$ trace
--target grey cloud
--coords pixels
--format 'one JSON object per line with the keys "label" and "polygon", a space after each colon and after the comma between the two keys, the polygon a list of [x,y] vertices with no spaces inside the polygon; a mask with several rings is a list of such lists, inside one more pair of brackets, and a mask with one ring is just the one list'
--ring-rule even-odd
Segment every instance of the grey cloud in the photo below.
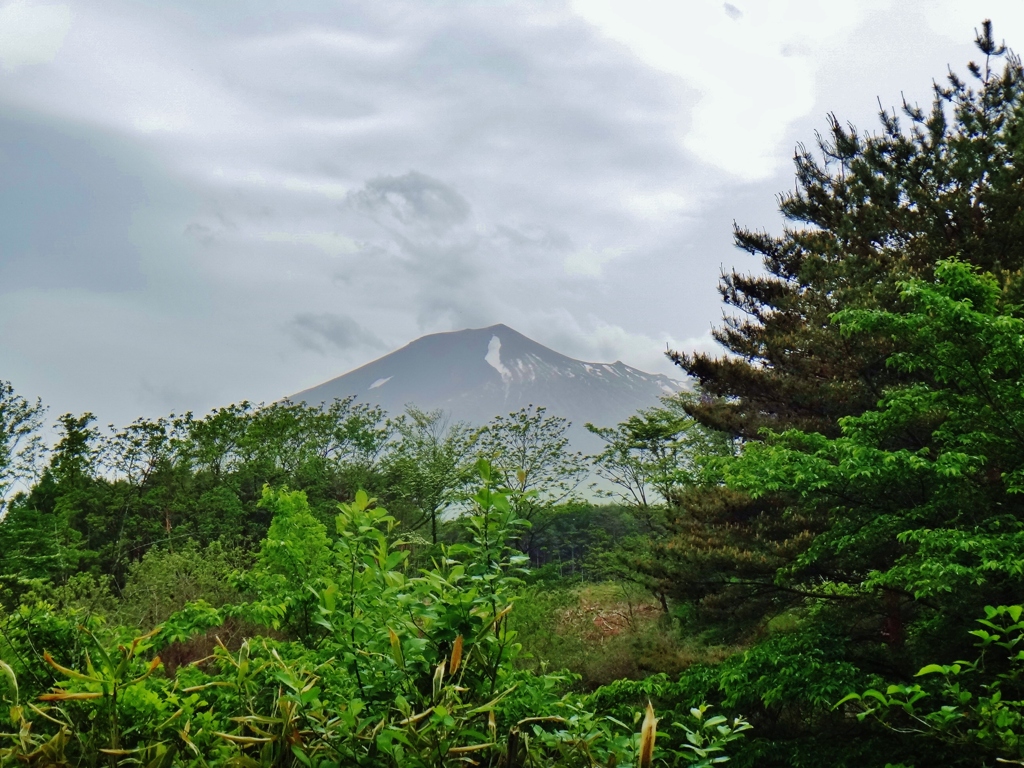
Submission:
{"label": "grey cloud", "polygon": [[450,326],[461,327],[479,322],[482,316],[478,281],[482,271],[482,248],[486,240],[472,219],[472,207],[463,195],[450,185],[421,173],[412,170],[404,175],[374,178],[348,196],[346,203],[350,209],[371,219],[379,225],[384,240],[363,252],[373,263],[365,266],[380,270],[387,267],[388,254],[393,257],[392,270],[404,273],[402,281],[410,285],[417,322],[422,327]]}
{"label": "grey cloud", "polygon": [[186,237],[192,239],[205,246],[210,246],[216,243],[218,239],[215,230],[211,226],[196,221],[192,221],[184,228],[183,233]]}
{"label": "grey cloud", "polygon": [[572,239],[564,232],[552,227],[537,226],[529,227],[517,227],[504,224],[500,224],[495,227],[495,239],[508,247],[526,250],[559,251],[564,252],[572,248]]}
{"label": "grey cloud", "polygon": [[726,2],[723,6],[725,12],[731,19],[736,20],[740,19],[743,15],[743,12],[738,8],[730,3]]}
{"label": "grey cloud", "polygon": [[83,288],[100,291],[121,291],[140,288],[144,283],[137,246],[132,237],[133,217],[150,202],[145,175],[154,173],[106,136],[81,129],[73,133],[41,120],[19,120],[9,117],[0,119],[0,239],[0,292],[21,288]]}
{"label": "grey cloud", "polygon": [[288,326],[288,330],[293,339],[304,348],[326,354],[332,351],[347,351],[354,347],[364,347],[374,349],[383,349],[385,345],[378,337],[350,317],[326,312],[320,313],[301,313],[296,315]]}
{"label": "grey cloud", "polygon": [[[189,222],[182,230],[185,237],[207,247],[223,242],[232,235],[238,234],[240,230],[238,223],[221,211],[213,211],[206,221],[194,220]],[[264,219],[269,216],[269,208],[263,207],[268,213],[261,215]],[[249,218],[257,218],[260,216],[254,216],[249,211]]]}
{"label": "grey cloud", "polygon": [[361,189],[350,194],[347,202],[352,209],[372,218],[383,225],[422,228],[441,233],[466,222],[472,212],[469,203],[455,190],[439,181],[417,171],[411,171],[401,176],[385,176],[372,179]]}
{"label": "grey cloud", "polygon": [[202,402],[204,393],[194,385],[179,386],[179,383],[168,384],[164,382],[143,378],[139,381],[138,390],[138,400],[159,413],[168,413],[180,408],[182,403]]}
{"label": "grey cloud", "polygon": [[[101,212],[95,218],[122,239],[160,244],[161,269],[195,274],[174,284],[190,305],[216,334],[183,336],[181,318],[171,313],[161,326],[168,340],[178,339],[164,391],[183,392],[200,359],[217,359],[215,345],[227,344],[246,360],[269,352],[288,364],[262,368],[258,383],[236,365],[204,368],[205,392],[215,380],[231,400],[259,385],[269,399],[366,361],[367,354],[427,332],[502,322],[542,330],[545,323],[530,321],[539,308],[559,307],[572,314],[611,313],[642,323],[635,310],[616,299],[644,281],[637,273],[609,285],[593,279],[585,286],[563,274],[563,258],[574,248],[618,248],[628,241],[639,252],[674,252],[680,241],[674,229],[641,221],[621,206],[622,189],[660,190],[688,184],[693,165],[678,145],[680,102],[690,98],[684,85],[650,69],[556,6],[360,2],[318,7],[248,6],[245,12],[203,4],[132,4],[116,0],[92,0],[75,19],[95,14],[93,32],[106,35],[93,53],[76,46],[74,28],[65,49],[70,62],[41,73],[41,83],[21,98],[49,99],[45,106],[78,136],[84,119],[100,127],[116,154],[137,138],[154,152],[165,178],[184,180],[192,196],[173,211],[172,225],[160,230],[130,218]],[[136,62],[118,62],[120,33],[147,41],[140,66],[183,73],[194,80],[173,80],[189,116],[181,130],[138,135],[130,122],[135,101],[114,102],[101,74],[114,67],[130,76]],[[85,272],[99,289],[131,275],[131,259],[116,257]],[[150,279],[151,263],[136,279],[139,306],[166,304],[170,283]],[[110,330],[99,319],[71,317],[102,339]],[[335,234],[354,244],[350,251],[321,248]],[[121,91],[159,100],[146,81]],[[97,191],[97,200],[121,200],[113,187]],[[119,331],[142,342],[142,331],[125,326]],[[655,298],[644,297],[645,312],[655,312]],[[45,218],[45,201],[35,201],[34,211]],[[659,311],[671,315],[675,301],[665,301]]]}
{"label": "grey cloud", "polygon": [[[60,411],[72,400],[110,420],[135,418],[135,407],[199,408],[243,398],[271,400],[341,373],[381,350],[427,332],[504,322],[570,354],[597,354],[585,336],[609,324],[651,338],[701,336],[719,316],[718,268],[759,266],[730,245],[731,223],[775,227],[774,193],[791,185],[791,175],[740,186],[686,153],[680,144],[697,92],[678,79],[659,72],[570,13],[568,2],[471,3],[358,0],[342,3],[309,3],[88,0],[76,5],[72,28],[54,64],[0,74],[0,327],[19,329],[0,338],[0,365],[25,381],[58,381],[48,390],[30,384]],[[842,77],[875,61],[886,72],[858,79],[863,90],[891,80],[892,59],[870,46],[852,46]],[[563,269],[569,254],[623,252],[586,280]],[[660,214],[673,194],[696,201],[680,213]],[[959,61],[931,37],[922,37],[921,49]],[[792,139],[808,138],[817,124],[804,124]],[[153,372],[143,393],[135,369]],[[629,351],[597,350],[630,363]],[[813,114],[844,108],[830,100]],[[838,80],[825,91],[844,94]],[[133,386],[143,399],[122,396]]]}

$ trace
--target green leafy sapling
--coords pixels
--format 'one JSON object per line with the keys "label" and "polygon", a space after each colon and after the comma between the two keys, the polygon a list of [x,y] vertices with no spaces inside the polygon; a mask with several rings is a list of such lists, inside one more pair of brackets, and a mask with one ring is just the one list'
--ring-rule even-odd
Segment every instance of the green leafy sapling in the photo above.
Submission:
{"label": "green leafy sapling", "polygon": [[874,688],[845,696],[834,706],[851,708],[859,720],[872,719],[891,729],[952,744],[963,745],[996,758],[998,762],[1024,765],[1024,605],[985,606],[985,618],[977,620],[981,627],[969,633],[978,638],[979,655],[974,660],[963,660],[948,664],[929,664],[921,668],[916,675],[923,682],[912,684],[891,684],[883,690]]}

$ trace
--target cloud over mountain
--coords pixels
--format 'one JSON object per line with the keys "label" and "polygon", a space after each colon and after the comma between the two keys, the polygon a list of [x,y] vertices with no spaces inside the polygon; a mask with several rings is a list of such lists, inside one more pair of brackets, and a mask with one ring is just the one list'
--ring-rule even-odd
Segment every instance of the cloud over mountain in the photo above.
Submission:
{"label": "cloud over mountain", "polygon": [[[781,0],[732,4],[739,17],[718,1],[679,5],[619,0],[487,3],[352,0],[343,4],[244,3],[0,0],[0,328],[0,375],[63,410],[96,410],[103,420],[122,421],[166,407],[200,409],[239,399],[270,399],[364,362],[378,350],[427,333],[505,322],[580,359],[621,359],[636,367],[670,372],[664,346],[709,345],[708,330],[719,314],[715,282],[721,267],[758,268],[730,244],[731,223],[778,227],[773,195],[792,185],[787,164],[794,142],[811,139],[828,111],[865,126],[878,106],[928,96],[932,77],[969,59],[971,31],[988,7],[882,2],[828,6]],[[1008,34],[1020,10],[1006,3],[991,10]]]}

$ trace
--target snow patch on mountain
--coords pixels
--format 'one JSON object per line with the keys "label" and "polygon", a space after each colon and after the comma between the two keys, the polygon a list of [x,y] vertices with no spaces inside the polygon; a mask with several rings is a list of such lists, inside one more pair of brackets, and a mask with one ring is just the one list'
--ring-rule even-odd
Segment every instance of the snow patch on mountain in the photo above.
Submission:
{"label": "snow patch on mountain", "polygon": [[512,374],[510,370],[502,364],[500,355],[501,341],[497,335],[493,335],[488,344],[487,352],[484,359],[493,368],[501,375],[503,381],[507,383],[512,380]]}

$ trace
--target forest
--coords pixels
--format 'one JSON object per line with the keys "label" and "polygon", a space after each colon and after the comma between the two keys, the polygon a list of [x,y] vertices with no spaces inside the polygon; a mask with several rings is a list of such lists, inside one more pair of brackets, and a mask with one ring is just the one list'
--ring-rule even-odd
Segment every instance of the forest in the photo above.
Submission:
{"label": "forest", "polygon": [[570,449],[565,420],[532,406],[476,427],[414,408],[392,415],[350,399],[323,405],[244,403],[102,429],[90,413],[60,415],[51,441],[45,404],[0,383],[0,766],[564,767],[911,768],[1024,764],[1024,67],[984,23],[977,37],[978,61],[936,83],[931,104],[881,112],[874,132],[861,132],[833,116],[813,147],[796,150],[794,189],[779,196],[780,233],[735,227],[735,243],[764,263],[758,274],[724,273],[719,288],[726,313],[715,334],[726,355],[669,353],[696,386],[616,425],[586,425],[606,446],[594,457]]}

